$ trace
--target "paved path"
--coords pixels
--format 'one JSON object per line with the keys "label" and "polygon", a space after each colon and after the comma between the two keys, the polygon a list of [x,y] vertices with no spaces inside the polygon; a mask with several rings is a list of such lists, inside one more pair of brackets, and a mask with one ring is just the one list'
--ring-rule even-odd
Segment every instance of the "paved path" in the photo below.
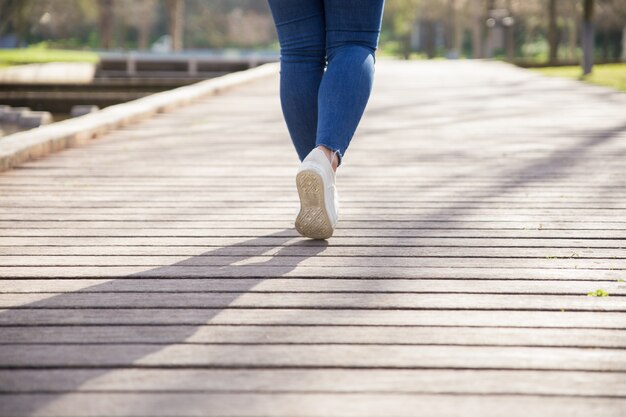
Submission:
{"label": "paved path", "polygon": [[[461,62],[380,63],[372,104],[347,156],[338,181],[342,204],[340,227],[328,243],[301,240],[291,226],[298,207],[293,178],[297,165],[280,113],[275,76],[110,134],[83,147],[70,149],[0,174],[0,416],[419,416],[624,416],[626,404],[626,224],[626,95],[572,81],[545,78],[500,64]],[[590,297],[585,294],[602,288],[610,297]]]}

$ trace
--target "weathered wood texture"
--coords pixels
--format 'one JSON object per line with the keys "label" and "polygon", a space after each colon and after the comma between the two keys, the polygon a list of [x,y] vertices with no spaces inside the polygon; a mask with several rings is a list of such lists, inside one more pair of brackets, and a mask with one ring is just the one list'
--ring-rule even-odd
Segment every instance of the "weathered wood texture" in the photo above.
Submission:
{"label": "weathered wood texture", "polygon": [[[623,416],[626,412],[626,156],[626,95],[609,90],[541,76],[500,64],[467,62],[380,62],[373,98],[337,178],[342,203],[339,229],[328,243],[301,239],[291,226],[298,208],[293,176],[298,164],[279,111],[277,76],[107,134],[93,143],[26,164],[0,176],[0,416],[459,416],[577,416]],[[607,290],[609,297],[587,297],[588,291]]]}

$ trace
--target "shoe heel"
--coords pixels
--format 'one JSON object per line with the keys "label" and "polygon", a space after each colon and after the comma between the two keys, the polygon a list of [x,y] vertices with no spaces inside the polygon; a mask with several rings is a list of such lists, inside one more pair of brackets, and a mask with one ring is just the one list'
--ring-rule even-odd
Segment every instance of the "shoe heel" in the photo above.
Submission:
{"label": "shoe heel", "polygon": [[300,211],[296,219],[295,226],[298,232],[303,236],[315,239],[326,239],[332,236],[333,230],[328,214],[326,210],[324,194],[324,185],[322,177],[314,171],[310,170],[305,170],[298,173],[296,177],[296,183],[300,200]]}

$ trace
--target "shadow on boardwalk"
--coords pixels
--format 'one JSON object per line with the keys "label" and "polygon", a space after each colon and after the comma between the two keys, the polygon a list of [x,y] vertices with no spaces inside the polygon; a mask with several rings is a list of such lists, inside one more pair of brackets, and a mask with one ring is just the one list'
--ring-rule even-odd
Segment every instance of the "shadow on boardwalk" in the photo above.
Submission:
{"label": "shadow on boardwalk", "polygon": [[[236,263],[245,262],[247,271],[254,267],[272,267],[276,278],[285,275],[294,269],[303,261],[325,250],[327,241],[319,241],[300,240],[290,244],[293,236],[285,236],[288,229],[203,253],[174,264],[156,268],[116,279],[72,293],[61,294],[39,301],[8,310],[0,314],[0,325],[9,325],[23,322],[22,316],[27,310],[48,309],[57,309],[70,304],[67,294],[97,291],[101,293],[130,291],[129,286],[124,280],[134,278],[186,278],[180,267],[190,266],[196,269],[193,278],[203,278],[202,273],[197,273],[197,269],[201,268],[196,261],[207,256],[226,259],[225,266],[206,266],[207,269],[218,269],[220,274],[210,273],[206,276],[213,279],[236,277],[242,275]],[[141,350],[133,349],[133,355],[126,355],[119,364],[112,367],[98,367],[86,373],[76,373],[77,377],[72,382],[74,390],[88,382],[116,369],[131,368],[143,358],[167,348],[169,344],[140,344]],[[194,335],[199,325],[168,325],[168,340],[175,340],[180,343]],[[32,414],[60,398],[65,394],[59,393],[47,398],[46,402],[38,401],[20,402],[20,409],[10,409],[20,415]],[[223,293],[226,299],[222,299],[225,305],[230,304],[244,292],[249,290],[268,278],[251,278],[246,273],[249,286],[232,293]],[[195,323],[208,323],[225,308],[210,307],[203,309],[194,307],[194,310],[205,311],[204,316],[194,318]],[[289,255],[290,262],[278,262],[282,252],[288,252],[294,246],[309,247],[311,252],[304,256]],[[93,313],[84,313],[80,307],[71,312],[75,323],[93,323]],[[261,262],[247,261],[262,255],[276,248],[280,248],[266,261]],[[244,256],[232,255],[232,248],[252,248],[253,253]],[[11,396],[11,388],[7,381],[0,381],[0,390]],[[20,363],[37,363],[37,358],[21,357]],[[63,357],[63,345],[56,345],[56,356]],[[100,310],[103,315],[110,317],[113,312],[108,307]],[[153,288],[151,298],[158,300],[158,288]],[[4,406],[0,405],[0,413],[6,413],[6,406],[13,407],[5,402]],[[72,363],[71,353],[66,353],[67,362]],[[37,364],[32,367],[26,366],[20,369],[37,369]],[[267,239],[271,237],[275,244],[268,245]],[[37,340],[22,342],[37,344]],[[56,333],[63,340],[63,333]],[[142,325],[133,321],[132,325]],[[118,321],[113,325],[122,325]],[[151,309],[160,310],[159,306]],[[123,308],[133,308],[132,305]]]}
{"label": "shadow on boardwalk", "polygon": [[[593,102],[584,111],[579,111],[579,103],[572,99],[574,96],[566,96],[558,103],[571,113],[566,114],[573,122],[564,123],[563,119],[551,120],[552,108],[541,102],[544,98],[557,97],[555,94],[566,93],[567,91],[556,85],[553,86],[540,85],[531,90],[531,85],[516,84],[518,90],[508,89],[512,97],[524,92],[526,99],[512,104],[506,101],[501,103],[504,112],[493,107],[481,106],[482,101],[493,98],[495,101],[501,92],[492,88],[488,94],[473,95],[458,86],[448,87],[459,91],[453,100],[449,97],[438,104],[446,106],[445,112],[454,116],[454,119],[430,120],[430,114],[420,114],[420,105],[431,103],[436,94],[426,94],[428,101],[416,102],[415,97],[419,97],[421,88],[408,89],[393,97],[388,96],[393,106],[374,105],[370,124],[373,127],[362,131],[362,136],[375,136],[377,140],[359,144],[368,156],[377,151],[380,144],[378,139],[389,139],[393,146],[380,160],[363,159],[361,169],[358,158],[354,159],[355,165],[351,166],[360,170],[357,176],[362,183],[366,179],[375,177],[379,171],[384,173],[391,161],[392,168],[407,171],[402,176],[422,162],[431,163],[424,168],[430,170],[430,180],[406,182],[399,185],[408,189],[408,194],[394,189],[393,174],[385,185],[373,181],[365,191],[369,202],[380,202],[386,193],[376,194],[379,189],[401,199],[420,195],[421,192],[441,191],[446,200],[437,200],[437,205],[422,211],[420,207],[410,211],[403,222],[428,221],[429,219],[437,218],[437,221],[458,220],[482,207],[506,209],[505,215],[524,219],[523,224],[533,224],[541,221],[557,221],[562,219],[560,208],[568,209],[568,202],[557,195],[561,192],[577,197],[577,201],[584,201],[584,206],[575,206],[584,210],[602,210],[601,214],[579,215],[575,221],[580,226],[600,218],[600,221],[614,220],[616,222],[624,223],[617,210],[605,215],[606,203],[599,198],[617,183],[621,186],[620,169],[623,170],[623,160],[616,156],[623,155],[624,147],[618,141],[626,128],[624,121],[608,119],[604,114],[595,113],[596,121],[589,121],[590,112],[597,100]],[[49,393],[48,395],[16,395],[16,401],[0,401],[0,414],[15,415],[49,412],[57,404],[63,401],[64,394],[81,390],[87,393],[90,387],[96,387],[96,390],[107,385],[97,378],[111,376],[115,371],[142,366],[142,364],[155,363],[144,359],[156,354],[160,354],[173,344],[183,343],[195,335],[202,324],[224,323],[224,316],[215,318],[225,311],[229,314],[238,306],[232,304],[245,305],[238,298],[245,292],[252,292],[255,286],[266,280],[294,274],[289,273],[310,258],[317,256],[325,250],[325,242],[293,241],[295,235],[286,230],[249,240],[235,245],[207,251],[172,265],[160,267],[112,279],[105,283],[81,290],[86,294],[79,308],[72,309],[71,307],[61,310],[62,306],[70,306],[80,297],[81,291],[57,295],[0,313],[0,325],[26,328],[34,323],[49,323],[46,326],[59,329],[58,340],[64,340],[63,329],[67,328],[56,324],[59,321],[75,323],[72,335],[66,334],[68,340],[71,337],[75,340],[82,335],[75,330],[78,328],[81,330],[89,326],[97,327],[109,323],[116,330],[126,331],[125,325],[131,323],[140,327],[142,323],[151,324],[162,322],[167,326],[167,339],[152,337],[159,342],[151,345],[138,343],[121,359],[114,352],[120,352],[120,344],[117,345],[118,350],[108,350],[106,342],[99,343],[99,351],[108,357],[89,357],[90,348],[86,345],[79,361],[96,364],[93,367],[72,367],[71,361],[77,359],[70,356],[77,352],[76,345],[71,350],[62,345],[46,345],[37,350],[38,340],[34,331],[25,332],[24,343],[32,343],[31,349],[20,354],[18,345],[12,353],[7,348],[5,356],[0,358],[4,364],[11,364],[11,358],[14,358],[16,373],[28,368],[43,370],[37,375],[45,375],[45,382],[22,379],[22,389],[28,389],[28,382],[42,391],[34,391],[33,394]],[[613,388],[623,398],[619,383],[607,383],[601,378],[614,372],[606,372],[609,366],[606,361],[612,359],[593,359],[593,363],[585,359],[585,354],[594,350],[588,346],[597,346],[599,348],[608,344],[592,345],[594,337],[583,333],[594,327],[622,328],[622,307],[593,306],[594,317],[586,313],[584,320],[580,317],[576,323],[585,322],[580,328],[574,328],[571,337],[586,337],[585,348],[572,353],[578,356],[563,368],[568,373],[567,377],[554,377],[555,366],[546,369],[531,366],[536,353],[531,349],[535,346],[550,346],[550,354],[547,348],[540,352],[547,355],[543,360],[549,364],[562,356],[562,347],[553,341],[555,335],[547,333],[533,333],[541,327],[549,326],[546,323],[566,331],[575,324],[567,323],[568,329],[563,328],[565,322],[574,318],[576,314],[564,311],[556,312],[552,304],[547,307],[524,307],[524,312],[532,313],[533,321],[519,320],[520,315],[510,314],[508,304],[500,304],[497,311],[485,313],[485,316],[506,318],[499,322],[492,334],[504,338],[507,335],[498,333],[500,328],[511,324],[524,328],[524,338],[516,340],[531,341],[517,349],[524,349],[519,356],[511,357],[509,347],[482,357],[472,362],[477,349],[469,349],[461,336],[455,335],[446,342],[448,347],[460,346],[455,352],[463,352],[464,357],[473,359],[467,360],[468,366],[480,371],[495,369],[492,367],[497,366],[509,371],[514,367],[518,378],[522,374],[533,374],[533,379],[489,381],[487,387],[481,386],[485,381],[474,375],[471,380],[465,379],[465,385],[456,385],[457,389],[451,399],[438,394],[447,393],[463,373],[458,371],[458,364],[450,365],[449,358],[460,359],[454,355],[446,355],[439,364],[444,367],[428,375],[442,375],[445,386],[435,386],[431,390],[439,395],[432,399],[432,404],[444,404],[448,401],[452,408],[446,410],[446,415],[454,413],[459,407],[458,402],[465,401],[466,404],[479,400],[485,405],[483,409],[478,409],[472,415],[484,415],[485,410],[505,410],[499,401],[502,399],[502,392],[520,394],[506,403],[514,406],[510,408],[511,415],[541,415],[571,414],[568,410],[576,409],[575,413],[586,413],[590,415],[607,415],[597,411],[596,404],[584,396],[597,396],[597,386]],[[210,165],[208,155],[218,155],[219,158],[234,157],[239,149],[232,146],[232,138],[250,141],[248,143],[275,145],[278,150],[278,136],[259,143],[259,124],[274,126],[280,118],[276,112],[271,120],[250,119],[252,114],[259,114],[257,105],[250,104],[250,113],[242,112],[240,122],[254,134],[242,132],[236,129],[223,129],[223,125],[215,124],[215,129],[223,129],[224,132],[219,132],[218,153],[214,152],[216,143],[210,142],[211,152],[203,154],[199,142],[193,142],[195,134],[208,137],[209,130],[190,132],[190,145],[177,151],[178,163],[186,166],[195,161],[196,165]],[[523,281],[537,278],[549,285],[550,279],[532,271],[517,277],[515,273],[525,268],[525,262],[536,265],[537,269],[550,271],[555,269],[552,259],[519,257],[519,251],[502,246],[502,257],[484,261],[488,265],[478,267],[485,271],[501,267],[506,270],[506,280],[493,280],[493,287],[487,294],[498,294],[507,298],[512,310],[520,308],[514,306],[519,298],[526,296],[525,293],[511,293],[511,288]],[[173,280],[178,278],[210,278],[224,281],[220,288],[227,289],[231,282],[228,278],[243,277],[235,292],[209,289],[204,291],[219,293],[219,305],[204,306],[196,304],[185,311],[184,299],[176,304],[166,300],[166,294],[171,294]],[[150,398],[142,399],[133,397],[125,404],[132,404],[123,411],[127,414],[143,412],[143,415],[163,414],[168,410],[167,403],[172,397],[167,396],[165,391],[153,391]],[[525,213],[524,205],[516,207],[517,199],[529,206],[532,202],[523,200],[525,198],[524,190],[528,186],[536,188],[539,193],[534,196],[541,201],[543,190],[552,193],[553,189],[541,184],[557,182],[559,191],[549,201],[557,208],[553,211]],[[125,291],[131,291],[131,283],[127,279],[151,279],[156,285],[147,291],[152,308],[143,308],[140,303],[135,306],[130,296],[123,304],[114,298]],[[446,316],[441,305],[427,308],[441,322],[456,331],[453,325],[460,323],[453,320],[461,315],[470,315],[473,312],[485,310],[484,300],[490,297],[481,295],[480,301],[469,301],[459,314]],[[461,268],[472,268],[472,257],[495,258],[486,253],[480,253],[481,248],[470,245],[464,239],[466,231],[463,227],[447,227],[454,230],[459,242],[449,241],[464,249],[470,248],[480,256],[468,255],[461,261],[465,264],[449,267],[450,270],[461,270]],[[151,150],[141,156],[147,166],[160,166],[161,160],[151,155],[158,155],[160,159],[162,152],[154,152],[154,135],[163,134],[162,126],[151,124],[153,131],[145,131],[146,149]],[[122,148],[111,147],[118,152],[102,152],[102,154],[115,155],[116,159],[106,159],[107,164],[114,162],[129,171],[121,170],[132,176],[138,168],[129,169],[125,164],[134,164],[138,154],[122,151]],[[399,234],[382,242],[376,238],[384,237],[372,227],[366,236],[359,232],[356,237],[371,239],[367,246],[397,246],[407,238]],[[248,175],[263,176],[265,171],[259,169],[257,154],[247,153],[243,158],[234,159],[239,170],[242,166]],[[185,136],[185,129],[180,128],[191,119],[182,119],[177,115],[176,124],[162,139],[165,148],[174,149],[167,144],[179,143],[181,130]],[[213,405],[206,391],[197,394],[197,404],[182,396],[181,402],[187,409],[182,411],[190,415],[192,410]],[[559,236],[577,245],[583,244],[588,235],[585,229],[565,229],[564,225],[562,230],[572,233],[568,235],[560,231],[548,236]],[[384,298],[384,287],[389,284],[387,280],[381,285],[380,292],[370,292],[369,295],[355,293],[355,303],[362,303],[368,310],[375,311],[379,307],[365,302],[373,298]],[[121,394],[131,396],[136,393],[133,389],[146,388],[139,385],[146,382],[144,379],[122,381],[128,384]],[[68,359],[68,364],[36,368],[54,353],[55,358]],[[395,212],[373,208],[367,213],[368,221],[376,222],[369,219],[370,213],[376,213],[380,219],[395,219]],[[87,293],[97,291],[104,299],[98,299],[100,307],[92,308],[85,303]],[[416,137],[426,129],[433,131],[434,147],[430,144],[427,147],[428,136],[414,148]],[[604,269],[581,268],[577,271],[595,278],[605,278]],[[70,399],[54,410],[70,410],[89,400]],[[483,228],[481,232],[487,238],[494,238],[494,245],[497,245],[499,226],[490,226],[492,229]],[[3,373],[8,380],[0,380],[0,386],[5,392],[5,399],[11,395],[10,382],[13,378],[7,371]],[[489,328],[490,320],[486,322],[471,317],[461,323],[471,323],[467,327]],[[64,386],[56,382],[53,370],[57,369],[71,374],[72,379],[64,380]],[[369,405],[366,397],[359,397],[358,401],[353,401],[354,397],[344,397],[347,406],[353,407],[356,404],[365,407]],[[576,268],[577,258],[568,259],[558,273],[563,275]],[[554,409],[552,399],[565,391],[576,394],[562,401]],[[492,212],[482,212],[471,221],[494,222]],[[559,301],[559,307],[578,300],[569,292],[557,295],[563,295]],[[363,362],[373,367],[381,366],[377,359],[384,355],[391,355],[388,350]],[[438,77],[432,77],[432,86],[425,86],[423,88],[445,88],[451,79],[437,82]],[[403,267],[403,264],[391,256],[378,271],[388,267]],[[258,198],[265,198],[264,191],[255,190],[254,197],[246,196],[253,208]],[[222,190],[212,190],[211,201],[225,202]],[[545,412],[534,412],[523,405],[526,397]],[[463,164],[472,169],[447,171],[446,164]],[[466,177],[467,190],[459,191],[454,179]],[[92,171],[83,171],[84,167],[90,165],[82,162],[80,168],[75,167],[72,176],[77,172],[88,178]],[[193,381],[182,380],[185,376],[170,382],[170,386],[177,384],[193,387]],[[600,398],[598,401],[608,404],[607,407],[617,407],[624,404],[612,401],[610,397]],[[405,266],[401,277],[415,275],[416,267]],[[218,258],[220,266],[204,266],[207,257]],[[391,396],[385,404],[402,407],[404,403]],[[193,116],[196,119],[207,112],[207,107],[197,107]],[[120,406],[106,396],[102,396],[101,401],[106,406]],[[479,82],[467,81],[483,89],[491,81],[486,78]],[[280,401],[273,398],[266,409],[273,410],[281,405]],[[481,271],[467,280],[491,279]],[[328,269],[321,269],[310,278],[327,277]],[[462,141],[478,138],[478,145],[472,143],[473,147],[464,147]],[[502,151],[518,152],[512,159],[501,158]],[[376,276],[377,272],[355,272],[359,274],[356,278]],[[93,408],[88,410],[79,409],[80,412],[95,412],[102,404],[87,404]],[[602,174],[610,175],[610,179],[591,177],[598,169]],[[618,236],[622,226],[609,226],[614,236]],[[308,246],[303,255],[300,251],[299,255],[293,253],[295,247]],[[428,401],[407,409],[428,409]],[[159,279],[171,278],[166,289],[165,284],[159,289]],[[525,126],[524,123],[529,119],[536,119],[541,124]],[[437,129],[450,125],[454,130],[445,134]],[[620,205],[625,195],[619,192],[613,197]],[[237,352],[226,346],[224,352],[236,358]],[[515,267],[506,267],[505,259],[515,259]],[[280,388],[291,387],[291,380],[282,380]],[[485,177],[490,180],[488,188],[475,185],[483,182]],[[623,369],[622,361],[614,360],[614,369]],[[246,255],[235,254],[233,249],[245,248]],[[490,359],[495,356],[504,365],[493,365]],[[543,385],[544,377],[552,376],[552,384]],[[432,379],[426,379],[422,386],[431,389]],[[397,79],[390,77],[387,79],[387,86],[397,83]],[[238,107],[245,103],[247,99],[239,97],[236,99]],[[514,201],[501,203],[502,197],[515,197]],[[450,291],[451,297],[462,298],[462,293]],[[623,347],[623,340],[615,338],[612,343]],[[409,109],[411,114],[398,115],[398,110]],[[293,397],[299,408],[304,397]],[[555,139],[560,146],[544,147]],[[407,74],[406,79],[420,78],[415,73]],[[404,203],[417,203],[425,197],[418,197],[418,200],[407,200]],[[221,400],[230,406],[233,396]],[[603,258],[603,265],[618,261]],[[443,251],[439,254],[441,259],[452,253]],[[128,344],[138,338],[128,334]],[[264,389],[276,386],[263,381]],[[168,367],[167,358],[157,364]],[[257,377],[252,373],[241,377],[253,379]],[[332,383],[335,383],[334,375],[325,375]],[[513,235],[512,239],[523,239],[523,234]],[[110,359],[108,367],[97,365]],[[532,297],[540,297],[546,294],[533,292]],[[386,415],[367,410],[368,415]],[[346,388],[337,382],[333,389]],[[72,316],[59,320],[59,315],[67,314]],[[140,293],[134,300],[145,301]],[[471,123],[486,121],[479,126],[472,126]],[[519,240],[521,248],[531,247]],[[232,136],[222,141],[224,132]],[[124,333],[117,332],[117,337],[123,340]],[[276,215],[276,219],[282,221],[286,216]],[[598,351],[598,354],[611,354],[611,351]],[[113,305],[106,307],[106,296]],[[590,300],[581,294],[589,303],[604,300]],[[560,316],[555,324],[550,321],[556,316]],[[612,318],[602,320],[602,315],[610,315]],[[485,389],[473,397],[469,395],[478,392],[475,390]],[[219,174],[227,178],[229,170]],[[403,396],[404,401],[416,396]],[[393,382],[401,373],[393,374]],[[277,196],[283,188],[276,187]],[[293,314],[284,320],[297,318]],[[163,120],[164,125],[172,122],[171,120]],[[384,123],[377,124],[376,116]],[[427,77],[434,75],[427,72],[423,74]],[[402,130],[411,134],[402,136]],[[221,169],[218,163],[213,170]],[[365,378],[359,375],[358,383]],[[370,175],[366,169],[374,169]],[[263,256],[262,263],[256,257]],[[550,289],[550,295],[558,290]],[[122,305],[118,311],[114,305]],[[440,290],[433,286],[434,293]],[[394,321],[394,324],[402,324],[401,321]],[[13,412],[7,411],[8,407],[12,407]],[[176,389],[168,392],[177,394]],[[399,118],[394,122],[391,116]],[[483,137],[482,126],[486,128]],[[594,370],[600,372],[592,373],[587,371]],[[225,103],[217,103],[221,108]],[[133,327],[127,326],[129,333]],[[437,364],[429,362],[428,365],[433,366]],[[584,372],[574,373],[584,368]],[[575,408],[582,404],[585,408]],[[256,276],[255,268],[260,269]],[[432,198],[438,198],[438,192]],[[323,400],[319,404],[326,406]],[[427,230],[422,235],[429,235]],[[201,288],[194,292],[201,293]],[[263,411],[257,413],[270,414]],[[515,414],[518,409],[521,414]]]}

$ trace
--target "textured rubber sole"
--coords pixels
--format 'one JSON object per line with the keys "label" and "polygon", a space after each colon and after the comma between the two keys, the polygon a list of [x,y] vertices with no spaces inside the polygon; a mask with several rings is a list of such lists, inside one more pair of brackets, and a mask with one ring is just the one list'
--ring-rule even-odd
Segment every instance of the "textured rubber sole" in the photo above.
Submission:
{"label": "textured rubber sole", "polygon": [[295,222],[295,226],[297,230],[301,235],[314,239],[326,239],[331,237],[334,231],[325,205],[324,186],[322,177],[314,171],[305,170],[297,174],[296,181],[300,202],[300,211]]}

